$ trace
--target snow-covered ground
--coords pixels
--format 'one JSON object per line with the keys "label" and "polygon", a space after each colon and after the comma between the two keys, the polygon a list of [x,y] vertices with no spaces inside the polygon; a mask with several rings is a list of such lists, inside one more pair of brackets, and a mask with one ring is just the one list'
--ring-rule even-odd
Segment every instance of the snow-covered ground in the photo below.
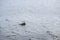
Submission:
{"label": "snow-covered ground", "polygon": [[[60,39],[60,0],[0,0],[0,40],[60,40],[59,37]],[[23,24],[24,23],[26,24]]]}

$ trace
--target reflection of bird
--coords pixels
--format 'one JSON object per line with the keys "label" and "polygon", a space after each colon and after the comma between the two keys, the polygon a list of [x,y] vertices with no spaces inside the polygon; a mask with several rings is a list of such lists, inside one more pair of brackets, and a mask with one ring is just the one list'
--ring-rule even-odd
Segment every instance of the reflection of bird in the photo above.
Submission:
{"label": "reflection of bird", "polygon": [[24,22],[18,25],[24,26],[27,24]]}

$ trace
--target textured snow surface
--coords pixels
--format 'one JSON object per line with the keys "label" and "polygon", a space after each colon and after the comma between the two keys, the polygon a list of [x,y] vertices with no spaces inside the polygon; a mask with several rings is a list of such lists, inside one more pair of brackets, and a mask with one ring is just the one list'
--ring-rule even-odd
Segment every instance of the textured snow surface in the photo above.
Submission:
{"label": "textured snow surface", "polygon": [[0,40],[60,40],[60,0],[0,0]]}

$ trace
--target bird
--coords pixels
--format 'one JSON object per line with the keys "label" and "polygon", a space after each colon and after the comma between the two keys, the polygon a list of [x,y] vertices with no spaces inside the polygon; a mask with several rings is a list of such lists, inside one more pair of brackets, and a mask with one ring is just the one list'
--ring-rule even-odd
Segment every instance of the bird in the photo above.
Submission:
{"label": "bird", "polygon": [[27,24],[24,22],[18,25],[24,26]]}

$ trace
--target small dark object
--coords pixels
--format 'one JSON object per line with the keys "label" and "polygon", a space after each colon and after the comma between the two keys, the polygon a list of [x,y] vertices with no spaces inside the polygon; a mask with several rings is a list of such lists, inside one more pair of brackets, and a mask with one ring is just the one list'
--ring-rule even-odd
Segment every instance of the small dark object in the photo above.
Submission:
{"label": "small dark object", "polygon": [[5,37],[10,37],[10,35],[9,35]]}
{"label": "small dark object", "polygon": [[31,40],[30,38],[29,40]]}
{"label": "small dark object", "polygon": [[9,21],[7,18],[5,21]]}
{"label": "small dark object", "polygon": [[25,22],[18,25],[24,26],[27,24]]}

